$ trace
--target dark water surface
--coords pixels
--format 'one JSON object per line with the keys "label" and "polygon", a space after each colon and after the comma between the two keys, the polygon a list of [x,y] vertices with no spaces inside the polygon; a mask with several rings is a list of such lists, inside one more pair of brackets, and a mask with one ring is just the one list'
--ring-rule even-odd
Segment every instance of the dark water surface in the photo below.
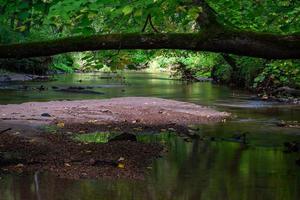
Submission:
{"label": "dark water surface", "polygon": [[[300,200],[300,167],[295,164],[295,160],[300,158],[300,153],[288,154],[282,152],[282,143],[286,141],[300,141],[300,130],[295,128],[280,128],[275,125],[281,120],[300,121],[300,106],[290,106],[267,102],[251,100],[251,95],[244,92],[206,83],[185,84],[179,81],[171,80],[165,75],[142,73],[125,73],[126,79],[108,79],[98,74],[85,74],[63,75],[57,76],[57,81],[40,83],[38,82],[26,83],[30,91],[19,90],[20,84],[0,86],[0,104],[19,103],[33,101],[92,99],[132,96],[149,96],[186,101],[209,106],[221,111],[227,111],[232,113],[237,117],[230,121],[214,125],[203,125],[198,127],[198,133],[203,136],[214,137],[216,141],[204,141],[195,140],[188,142],[170,133],[151,136],[145,135],[141,136],[140,140],[146,142],[156,141],[165,144],[169,150],[168,154],[162,158],[156,160],[148,171],[145,180],[70,180],[60,179],[50,175],[37,173],[30,175],[8,175],[0,174],[0,200],[63,199],[82,200],[99,199],[134,199],[141,200],[145,199],[212,200],[242,200],[246,199],[279,200]],[[92,91],[105,93],[103,95],[97,94],[79,94],[54,91],[51,86],[63,87],[76,86],[93,86]],[[249,145],[246,146],[242,144],[222,139],[246,132]],[[32,89],[40,86],[42,83],[48,90],[40,92]]]}

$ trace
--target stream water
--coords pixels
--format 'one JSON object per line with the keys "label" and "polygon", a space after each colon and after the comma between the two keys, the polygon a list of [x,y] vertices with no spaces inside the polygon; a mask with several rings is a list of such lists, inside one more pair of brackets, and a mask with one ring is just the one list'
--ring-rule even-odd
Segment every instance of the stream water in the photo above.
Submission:
{"label": "stream water", "polygon": [[[183,138],[170,134],[146,135],[139,140],[146,142],[160,142],[167,146],[169,151],[165,156],[154,161],[144,180],[125,180],[121,179],[111,180],[72,180],[60,179],[48,174],[36,173],[32,175],[10,175],[0,174],[0,200],[63,199],[81,200],[100,199],[116,199],[135,200],[146,199],[211,200],[238,200],[243,199],[281,200],[300,199],[300,166],[295,164],[295,160],[300,158],[300,154],[294,153],[288,154],[283,152],[282,143],[288,141],[300,141],[300,130],[296,128],[285,128],[279,127],[275,124],[281,120],[290,121],[300,121],[300,106],[292,106],[269,102],[254,100],[249,93],[207,83],[200,83],[186,84],[176,80],[169,79],[167,75],[161,74],[139,73],[125,73],[125,79],[109,79],[106,74],[84,74],[62,75],[56,76],[56,81],[46,82],[32,82],[24,84],[18,83],[0,86],[0,104],[17,103],[32,101],[91,99],[132,96],[149,96],[191,102],[212,107],[218,110],[232,112],[236,117],[228,122],[212,125],[203,125],[198,127],[198,134],[205,136],[214,137],[216,141],[206,141],[194,140],[186,143]],[[90,94],[85,94],[57,91],[56,87],[66,88],[72,86],[92,86]],[[222,139],[240,133],[247,133],[248,146]],[[36,90],[41,84],[45,87],[45,91]],[[94,92],[104,92],[98,95]]]}

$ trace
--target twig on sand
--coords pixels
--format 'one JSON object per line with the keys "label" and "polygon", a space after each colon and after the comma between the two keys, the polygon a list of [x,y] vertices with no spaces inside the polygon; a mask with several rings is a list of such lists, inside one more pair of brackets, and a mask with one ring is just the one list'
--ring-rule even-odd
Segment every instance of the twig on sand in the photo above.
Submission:
{"label": "twig on sand", "polygon": [[7,128],[7,129],[0,131],[0,134],[4,133],[8,131],[12,130],[12,128]]}

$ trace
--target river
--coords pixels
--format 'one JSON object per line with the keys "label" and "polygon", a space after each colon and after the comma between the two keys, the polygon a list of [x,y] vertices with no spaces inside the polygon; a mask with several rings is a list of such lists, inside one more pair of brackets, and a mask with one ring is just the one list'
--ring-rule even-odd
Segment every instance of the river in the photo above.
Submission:
{"label": "river", "polygon": [[[67,199],[77,200],[104,199],[140,200],[145,199],[166,200],[170,199],[187,200],[227,200],[246,200],[250,199],[275,200],[292,200],[300,199],[300,166],[295,165],[295,160],[300,158],[300,153],[283,153],[283,142],[290,141],[300,141],[300,129],[279,127],[275,124],[281,120],[290,121],[300,121],[300,106],[283,105],[278,103],[255,100],[250,93],[208,83],[197,83],[187,84],[177,80],[172,80],[165,74],[161,74],[137,72],[128,72],[123,74],[125,78],[117,78],[111,79],[105,74],[81,74],[59,75],[55,76],[56,81],[46,82],[39,82],[17,83],[0,86],[0,104],[7,104],[34,101],[93,99],[133,96],[145,96],[179,100],[209,106],[221,111],[231,112],[235,117],[230,121],[213,125],[202,125],[198,127],[198,133],[203,136],[214,137],[215,141],[202,141],[198,140],[186,141],[181,137],[171,134],[146,135],[140,139],[146,142],[154,141],[162,143],[168,147],[169,151],[165,156],[154,161],[148,171],[144,180],[105,179],[97,180],[75,180],[61,179],[46,173],[37,173],[30,175],[22,175],[0,174],[0,200],[27,200],[36,199],[40,200]],[[51,87],[69,87],[71,86],[92,86],[91,90],[95,92],[103,92],[103,94],[76,94],[57,91]],[[226,140],[235,134],[246,133],[249,146]],[[40,85],[44,85],[45,91],[36,90]]]}

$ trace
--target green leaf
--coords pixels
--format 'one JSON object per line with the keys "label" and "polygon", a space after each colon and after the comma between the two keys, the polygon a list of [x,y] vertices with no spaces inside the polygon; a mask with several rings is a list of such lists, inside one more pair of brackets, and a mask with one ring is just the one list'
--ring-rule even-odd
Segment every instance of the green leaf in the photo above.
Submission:
{"label": "green leaf", "polygon": [[142,16],[143,12],[142,13],[142,9],[139,9],[135,11],[134,14],[135,17],[139,17]]}
{"label": "green leaf", "polygon": [[128,5],[129,6],[125,6],[122,10],[123,14],[126,15],[131,14],[133,10],[133,7],[132,7]]}

